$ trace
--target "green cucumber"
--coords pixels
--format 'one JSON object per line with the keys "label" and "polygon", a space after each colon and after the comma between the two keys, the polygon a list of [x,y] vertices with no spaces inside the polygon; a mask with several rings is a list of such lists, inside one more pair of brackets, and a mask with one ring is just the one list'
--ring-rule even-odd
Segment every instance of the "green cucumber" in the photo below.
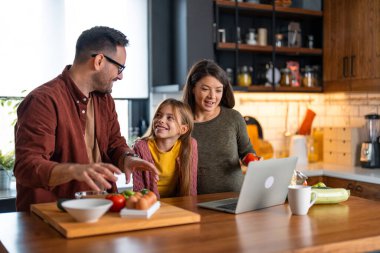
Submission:
{"label": "green cucumber", "polygon": [[350,191],[343,188],[312,188],[313,192],[317,193],[317,198],[315,204],[331,204],[338,203],[344,201],[348,199],[350,195]]}

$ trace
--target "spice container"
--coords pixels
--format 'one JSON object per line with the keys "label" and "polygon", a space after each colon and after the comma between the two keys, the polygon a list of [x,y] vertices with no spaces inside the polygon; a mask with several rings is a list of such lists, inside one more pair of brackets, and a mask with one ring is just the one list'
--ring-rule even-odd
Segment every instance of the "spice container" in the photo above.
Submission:
{"label": "spice container", "polygon": [[233,78],[234,80],[233,75],[233,69],[231,68],[226,68],[226,73],[229,81],[232,86],[233,82]]}
{"label": "spice container", "polygon": [[281,69],[281,73],[280,86],[290,86],[291,84],[292,75],[290,69],[286,68],[282,68],[284,69]]}
{"label": "spice container", "polygon": [[309,66],[305,66],[304,77],[303,75],[302,83],[304,87],[315,87],[316,85],[316,79],[315,77],[313,68],[312,68]]}
{"label": "spice container", "polygon": [[250,45],[256,45],[257,43],[256,38],[255,29],[251,28],[250,30],[249,28],[249,33],[246,34],[246,43]]}
{"label": "spice container", "polygon": [[247,66],[243,66],[238,76],[238,85],[241,86],[250,86],[252,84],[252,80],[251,76],[248,71],[248,67]]}
{"label": "spice container", "polygon": [[313,35],[308,35],[308,48],[314,48],[314,39]]}
{"label": "spice container", "polygon": [[321,70],[319,65],[315,65],[313,66],[312,66],[315,82],[315,86],[321,86]]}
{"label": "spice container", "polygon": [[275,35],[276,41],[275,45],[277,46],[275,47],[280,47],[284,46],[283,41],[284,35],[280,33]]}

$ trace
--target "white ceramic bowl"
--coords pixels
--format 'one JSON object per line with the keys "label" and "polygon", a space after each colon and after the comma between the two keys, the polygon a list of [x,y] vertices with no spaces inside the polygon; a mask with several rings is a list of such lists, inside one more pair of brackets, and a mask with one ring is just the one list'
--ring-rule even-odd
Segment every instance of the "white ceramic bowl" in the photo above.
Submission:
{"label": "white ceramic bowl", "polygon": [[70,200],[62,202],[62,207],[76,220],[80,222],[93,223],[98,221],[100,217],[104,215],[108,211],[112,205],[112,201],[105,199],[73,199],[75,200]]}

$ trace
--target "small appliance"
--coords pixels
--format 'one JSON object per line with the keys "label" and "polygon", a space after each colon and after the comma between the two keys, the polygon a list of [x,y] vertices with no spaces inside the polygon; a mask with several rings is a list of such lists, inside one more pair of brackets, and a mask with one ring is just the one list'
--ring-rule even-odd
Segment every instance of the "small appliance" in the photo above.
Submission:
{"label": "small appliance", "polygon": [[380,138],[380,114],[369,114],[365,115],[366,123],[366,141],[362,143],[361,148],[361,152],[360,161],[362,168],[380,168],[380,142],[379,144]]}

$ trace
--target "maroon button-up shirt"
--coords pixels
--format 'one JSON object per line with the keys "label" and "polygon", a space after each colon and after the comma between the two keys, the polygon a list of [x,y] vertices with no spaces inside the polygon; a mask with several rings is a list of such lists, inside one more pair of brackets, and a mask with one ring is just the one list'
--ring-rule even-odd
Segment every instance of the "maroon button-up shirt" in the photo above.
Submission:
{"label": "maroon button-up shirt", "polygon": [[[67,183],[53,187],[48,186],[51,170],[59,163],[71,163],[88,164],[89,160],[87,155],[85,139],[86,115],[88,98],[79,90],[70,77],[68,70],[71,66],[67,66],[58,77],[32,91],[22,102],[17,110],[18,120],[15,129],[15,145],[16,159],[14,171],[16,179],[17,192],[16,205],[18,211],[29,211],[31,203],[38,203],[55,201],[59,198],[74,198],[74,193],[78,191],[89,190],[87,184],[73,180]],[[93,96],[95,125],[95,132],[101,155],[102,162],[118,165],[119,158],[127,151],[132,152],[126,143],[125,138],[121,136],[114,101],[110,94],[105,94],[94,92]]]}

